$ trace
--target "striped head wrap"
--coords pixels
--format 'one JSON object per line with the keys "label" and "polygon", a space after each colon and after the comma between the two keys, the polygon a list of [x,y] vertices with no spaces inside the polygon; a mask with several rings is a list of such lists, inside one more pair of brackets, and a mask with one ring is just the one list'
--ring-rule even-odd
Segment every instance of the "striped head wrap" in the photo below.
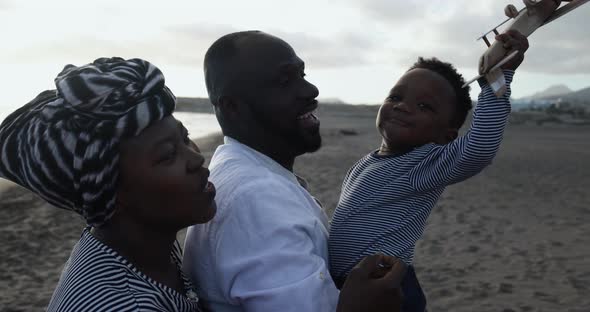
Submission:
{"label": "striped head wrap", "polygon": [[55,80],[56,90],[44,91],[33,100],[10,115],[0,125],[0,176],[29,189],[57,207],[75,211],[83,216],[89,225],[100,225],[110,218],[114,212],[116,190],[119,168],[119,143],[123,138],[135,136],[151,124],[171,114],[175,106],[175,97],[164,83],[164,77],[159,69],[145,60],[137,59],[125,60],[117,57],[96,59],[93,63],[79,67],[67,65]]}

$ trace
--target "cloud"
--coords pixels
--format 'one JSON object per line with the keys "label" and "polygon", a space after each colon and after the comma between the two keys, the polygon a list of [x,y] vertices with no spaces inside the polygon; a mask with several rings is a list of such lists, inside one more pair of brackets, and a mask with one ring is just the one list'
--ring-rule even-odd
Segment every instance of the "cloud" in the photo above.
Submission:
{"label": "cloud", "polygon": [[[319,37],[305,33],[299,32],[292,32],[269,29],[270,30],[262,29],[261,30],[278,37],[289,43],[300,57],[309,65],[310,63],[315,68],[320,68],[343,67],[367,63],[369,58],[368,54],[374,44],[367,35],[350,32],[341,32],[329,37]],[[167,30],[170,36],[174,37],[176,42],[184,47],[183,50],[200,51],[204,51],[218,38],[225,34],[241,30],[233,27],[202,24],[197,25],[188,25],[169,27]],[[203,55],[199,55],[199,65],[201,65]],[[185,56],[185,60],[190,60],[194,58]],[[183,51],[176,51],[181,55],[186,53]]]}
{"label": "cloud", "polygon": [[9,0],[0,0],[0,10],[4,10],[11,9],[13,6],[12,2]]}
{"label": "cloud", "polygon": [[370,63],[370,52],[374,47],[375,43],[370,38],[363,34],[348,32],[341,32],[328,37],[318,37],[303,33],[276,32],[273,34],[288,42],[294,48],[296,52],[306,63],[311,64],[315,68],[327,68],[357,66]]}
{"label": "cloud", "polygon": [[[476,67],[480,56],[486,49],[483,41],[475,42],[475,38],[504,20],[503,8],[507,3],[499,3],[495,1],[471,1],[463,0],[450,2],[442,1],[419,2],[415,0],[405,1],[395,1],[377,0],[351,1],[358,5],[364,15],[383,25],[382,27],[391,29],[391,41],[402,35],[405,45],[402,49],[392,44],[390,50],[397,63],[406,65],[418,55],[435,56],[453,63],[460,67]],[[590,46],[590,38],[587,34],[587,17],[590,12],[590,5],[584,6],[552,23],[539,29],[529,38],[530,48],[522,69],[530,72],[545,73],[574,74],[580,73],[587,74],[590,68],[590,60],[587,51]],[[489,39],[494,40],[492,34]]]}
{"label": "cloud", "polygon": [[590,73],[590,57],[588,53],[590,46],[590,37],[587,30],[588,17],[590,14],[590,5],[586,5],[567,15],[539,29],[529,37],[530,45],[530,52],[527,56],[527,69],[534,72],[553,73],[586,74]]}
{"label": "cloud", "polygon": [[156,63],[165,63],[175,65],[202,66],[202,60],[204,56],[204,52],[211,43],[224,33],[234,31],[232,28],[212,25],[206,26],[193,26],[189,29],[173,28],[175,27],[166,28],[149,36],[135,37],[131,34],[122,31],[119,35],[110,37],[104,35],[100,37],[91,33],[74,34],[60,37],[54,36],[51,41],[41,40],[7,51],[3,52],[5,59],[9,59],[15,63],[28,63],[33,62],[37,63],[74,62],[89,62],[97,57],[104,56],[141,57]]}
{"label": "cloud", "polygon": [[364,1],[348,1],[351,2],[357,2],[358,8],[364,11],[369,17],[395,24],[403,23],[417,18],[421,18],[425,16],[425,6],[420,4],[420,2],[415,0],[401,1],[377,0],[368,0]]}
{"label": "cloud", "polygon": [[[158,63],[195,67],[201,67],[205,51],[216,39],[225,34],[243,29],[241,25],[261,25],[268,29],[261,29],[286,40],[310,67],[332,69],[369,65],[379,65],[405,68],[414,62],[418,56],[436,56],[462,68],[476,69],[479,58],[486,48],[482,41],[476,43],[475,38],[504,19],[503,8],[508,1],[483,0],[479,1],[465,0],[431,0],[427,2],[420,0],[393,1],[389,0],[343,0],[334,6],[334,12],[355,12],[325,17],[326,26],[316,32],[276,23],[258,23],[217,24],[210,20],[190,23],[195,19],[181,18],[145,23],[146,19],[158,17],[157,11],[146,11],[140,15],[112,14],[108,25],[103,24],[105,14],[113,9],[106,5],[104,13],[87,16],[80,15],[59,23],[43,15],[36,16],[40,24],[51,21],[53,27],[48,30],[26,24],[19,28],[20,33],[5,41],[13,43],[1,53],[4,59],[19,63],[47,61],[53,63],[67,61],[89,60],[102,55],[140,56]],[[586,55],[590,40],[585,27],[590,5],[586,5],[547,26],[540,29],[530,39],[530,49],[522,69],[530,72],[551,73],[589,73],[590,63]],[[1,24],[7,27],[21,22],[15,17],[12,21]],[[70,29],[72,25],[86,26],[74,32]],[[0,0],[0,8],[10,4],[9,0]],[[26,15],[43,13],[32,10]],[[301,28],[307,24],[301,22]]]}

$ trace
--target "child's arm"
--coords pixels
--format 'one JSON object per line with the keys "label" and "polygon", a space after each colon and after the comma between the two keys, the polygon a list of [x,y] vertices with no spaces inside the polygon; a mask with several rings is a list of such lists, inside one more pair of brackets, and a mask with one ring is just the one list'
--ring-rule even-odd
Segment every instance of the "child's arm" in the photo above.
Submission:
{"label": "child's arm", "polygon": [[524,53],[528,48],[528,40],[522,34],[512,31],[495,37],[504,44],[505,48],[509,48],[508,54],[515,50],[520,50],[516,57],[503,66],[507,88],[507,92],[498,99],[488,84],[480,82],[482,90],[478,98],[478,103],[473,114],[473,120],[469,132],[465,135],[446,145],[438,146],[431,144],[423,147],[427,154],[422,162],[417,165],[410,173],[410,181],[417,190],[425,190],[448,185],[462,181],[478,173],[491,163],[499,148],[510,109],[509,97],[511,92],[510,85],[515,70],[522,62],[524,58]]}
{"label": "child's arm", "polygon": [[415,188],[419,190],[431,189],[459,182],[468,178],[478,173],[491,163],[499,148],[510,109],[509,97],[511,92],[510,85],[514,71],[505,70],[504,74],[507,86],[507,91],[501,98],[497,98],[488,83],[480,83],[482,90],[478,98],[478,103],[473,114],[473,119],[470,130],[463,136],[445,145],[438,145],[430,144],[421,148],[427,149],[427,157],[410,172],[410,180]]}

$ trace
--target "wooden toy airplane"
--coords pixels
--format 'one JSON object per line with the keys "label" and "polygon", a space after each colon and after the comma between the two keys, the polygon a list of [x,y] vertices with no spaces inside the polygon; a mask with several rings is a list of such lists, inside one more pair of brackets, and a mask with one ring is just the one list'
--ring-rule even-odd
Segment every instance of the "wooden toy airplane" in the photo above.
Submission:
{"label": "wooden toy airplane", "polygon": [[504,76],[500,67],[518,54],[518,51],[514,51],[510,55],[506,56],[507,50],[503,47],[503,43],[498,41],[491,44],[486,36],[491,33],[498,34],[497,28],[503,25],[513,19],[513,23],[508,26],[506,30],[516,30],[527,37],[533,33],[536,29],[553,21],[577,8],[590,0],[563,0],[570,3],[561,6],[561,0],[523,0],[525,7],[519,11],[512,5],[505,6],[505,14],[509,18],[478,38],[477,40],[483,39],[488,48],[479,61],[479,75],[465,83],[464,87],[481,78],[484,76],[494,91],[497,97],[502,96],[506,91]]}

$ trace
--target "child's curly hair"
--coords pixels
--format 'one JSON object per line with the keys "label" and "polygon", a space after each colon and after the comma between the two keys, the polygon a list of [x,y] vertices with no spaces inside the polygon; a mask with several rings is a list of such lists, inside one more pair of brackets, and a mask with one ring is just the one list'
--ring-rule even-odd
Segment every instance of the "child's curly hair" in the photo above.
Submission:
{"label": "child's curly hair", "polygon": [[455,112],[451,121],[451,126],[455,127],[458,129],[464,124],[468,111],[472,109],[472,103],[470,95],[470,87],[462,87],[465,81],[462,75],[458,73],[456,69],[452,64],[441,61],[435,57],[428,59],[421,57],[419,57],[417,62],[413,64],[411,68],[407,71],[418,68],[431,70],[441,75],[450,83],[454,90],[456,97],[456,103]]}

